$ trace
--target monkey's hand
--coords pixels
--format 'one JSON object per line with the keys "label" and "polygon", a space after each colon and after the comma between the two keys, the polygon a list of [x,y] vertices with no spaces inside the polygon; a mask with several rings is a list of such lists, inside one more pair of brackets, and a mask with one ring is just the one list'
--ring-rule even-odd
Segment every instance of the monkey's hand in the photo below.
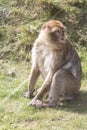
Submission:
{"label": "monkey's hand", "polygon": [[34,90],[31,92],[28,91],[24,93],[24,97],[29,98],[33,98],[33,96],[34,98],[33,93],[35,90]]}
{"label": "monkey's hand", "polygon": [[37,108],[42,108],[47,106],[48,105],[44,102],[38,99],[33,99],[29,104],[29,105],[34,106]]}

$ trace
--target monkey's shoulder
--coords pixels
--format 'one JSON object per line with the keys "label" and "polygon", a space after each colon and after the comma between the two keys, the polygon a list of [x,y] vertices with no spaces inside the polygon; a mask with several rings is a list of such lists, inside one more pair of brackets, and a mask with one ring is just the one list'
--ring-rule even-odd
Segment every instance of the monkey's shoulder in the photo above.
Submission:
{"label": "monkey's shoulder", "polygon": [[36,41],[33,46],[33,47],[32,51],[33,49],[36,53],[38,55],[42,56],[43,54],[43,56],[51,54],[50,53],[51,49],[43,42]]}

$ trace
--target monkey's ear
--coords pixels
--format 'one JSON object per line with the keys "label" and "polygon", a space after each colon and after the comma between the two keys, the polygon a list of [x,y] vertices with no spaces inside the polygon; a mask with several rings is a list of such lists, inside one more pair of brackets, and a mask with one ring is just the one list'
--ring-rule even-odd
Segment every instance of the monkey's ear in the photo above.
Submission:
{"label": "monkey's ear", "polygon": [[63,24],[63,28],[66,32],[66,28]]}
{"label": "monkey's ear", "polygon": [[66,27],[62,24],[59,26],[65,31],[66,31]]}
{"label": "monkey's ear", "polygon": [[41,30],[42,30],[46,29],[46,24],[44,24],[43,26],[42,24]]}
{"label": "monkey's ear", "polygon": [[66,31],[66,26],[65,28],[64,24],[59,21],[58,22],[59,26],[65,31]]}
{"label": "monkey's ear", "polygon": [[42,30],[46,29],[47,25],[47,22],[46,22],[41,26],[41,30]]}
{"label": "monkey's ear", "polygon": [[46,30],[47,28],[47,30],[50,34],[51,28],[47,23],[46,23],[42,25],[41,30]]}

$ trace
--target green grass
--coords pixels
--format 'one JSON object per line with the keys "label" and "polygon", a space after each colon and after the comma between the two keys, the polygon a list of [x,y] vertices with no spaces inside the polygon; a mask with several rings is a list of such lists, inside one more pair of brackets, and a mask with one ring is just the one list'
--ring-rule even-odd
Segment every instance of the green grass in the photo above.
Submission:
{"label": "green grass", "polygon": [[[1,68],[0,75],[0,130],[87,130],[87,72],[87,61],[86,57],[87,55],[87,51],[83,48],[80,52],[79,54],[81,58],[82,61],[83,71],[82,87],[78,95],[72,101],[64,102],[57,108],[56,109],[50,108],[37,109],[28,105],[30,101],[30,99],[27,99],[23,97],[23,93],[27,90],[27,83],[24,84],[21,89],[20,89],[11,97],[5,102],[2,105],[1,103],[5,97],[6,97],[25,80],[28,76],[30,68],[30,64],[25,62],[22,62],[18,63],[10,61],[6,62],[6,61],[1,62],[0,67]],[[36,85],[39,87],[40,87],[42,83],[41,77]],[[14,72],[15,75],[13,76],[8,75],[9,70],[10,68],[10,71]]]}

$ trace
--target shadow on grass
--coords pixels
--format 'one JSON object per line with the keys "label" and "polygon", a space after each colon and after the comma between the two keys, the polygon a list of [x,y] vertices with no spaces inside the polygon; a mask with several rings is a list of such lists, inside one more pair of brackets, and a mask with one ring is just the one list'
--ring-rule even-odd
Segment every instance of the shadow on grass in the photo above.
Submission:
{"label": "shadow on grass", "polygon": [[62,105],[57,109],[60,109],[64,111],[70,111],[75,112],[80,114],[84,114],[87,113],[87,91],[80,91],[78,95],[75,96],[73,100],[68,101],[64,101],[63,104],[64,105]]}

